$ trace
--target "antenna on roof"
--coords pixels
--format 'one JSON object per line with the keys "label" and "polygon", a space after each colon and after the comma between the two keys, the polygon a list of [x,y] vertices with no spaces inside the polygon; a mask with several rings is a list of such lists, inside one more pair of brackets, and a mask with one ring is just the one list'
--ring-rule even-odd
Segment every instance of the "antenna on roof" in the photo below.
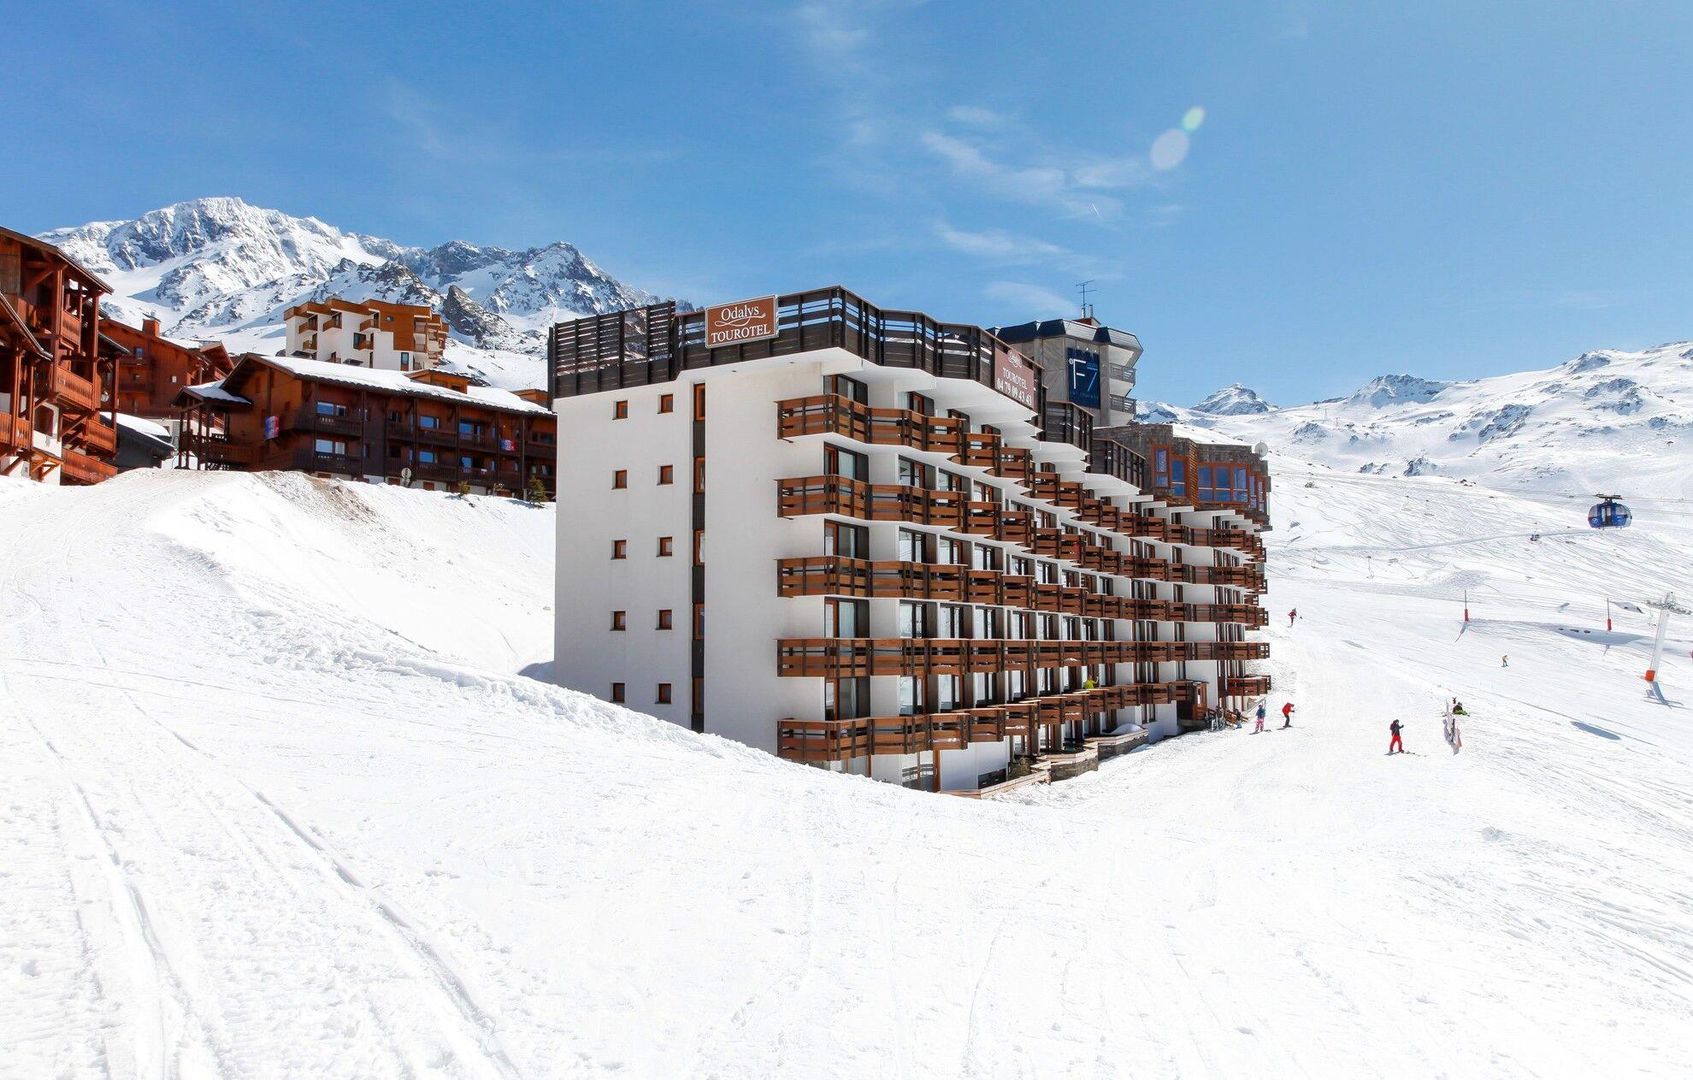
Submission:
{"label": "antenna on roof", "polygon": [[1083,319],[1093,319],[1093,307],[1088,300],[1088,295],[1094,279],[1089,279],[1079,283],[1075,286],[1081,295],[1081,313]]}

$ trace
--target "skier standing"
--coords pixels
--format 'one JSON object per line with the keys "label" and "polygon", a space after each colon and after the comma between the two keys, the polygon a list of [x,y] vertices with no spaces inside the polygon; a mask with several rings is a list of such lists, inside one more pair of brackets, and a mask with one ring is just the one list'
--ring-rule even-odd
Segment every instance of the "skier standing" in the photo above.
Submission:
{"label": "skier standing", "polygon": [[1390,742],[1389,755],[1397,752],[1402,754],[1405,752],[1401,736],[1401,722],[1395,718],[1390,725],[1391,738]]}
{"label": "skier standing", "polygon": [[1297,609],[1293,609],[1288,613],[1290,629],[1292,627],[1297,616]]}
{"label": "skier standing", "polygon": [[1501,659],[1503,668],[1508,668],[1508,655],[1502,655]]}
{"label": "skier standing", "polygon": [[1283,730],[1291,726],[1291,716],[1295,707],[1291,702],[1286,702],[1281,711],[1284,718]]}
{"label": "skier standing", "polygon": [[1261,701],[1258,706],[1256,712],[1256,720],[1254,733],[1258,733],[1264,731],[1264,724],[1266,716],[1266,708],[1265,703]]}

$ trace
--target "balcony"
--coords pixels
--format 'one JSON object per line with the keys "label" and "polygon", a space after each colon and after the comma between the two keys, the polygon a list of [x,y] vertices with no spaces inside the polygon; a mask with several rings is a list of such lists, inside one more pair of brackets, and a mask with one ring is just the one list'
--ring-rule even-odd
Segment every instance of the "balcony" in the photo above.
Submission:
{"label": "balcony", "polygon": [[963,493],[934,491],[901,485],[874,485],[838,476],[813,477],[778,480],[778,515],[788,517],[827,514],[879,521],[900,521],[956,529],[960,527],[967,498]]}
{"label": "balcony", "polygon": [[110,478],[117,474],[116,467],[107,462],[74,450],[67,450],[63,453],[61,467],[61,479],[80,484],[94,484]]}
{"label": "balcony", "polygon": [[337,473],[354,476],[363,476],[367,465],[363,458],[350,455],[318,452],[310,450],[296,452],[293,459],[293,468],[300,471]]}
{"label": "balcony", "polygon": [[288,430],[308,433],[360,437],[364,436],[365,422],[361,416],[352,412],[344,414],[326,414],[317,412],[314,408],[301,408],[292,415],[287,426]]}
{"label": "balcony", "polygon": [[842,288],[828,288],[779,296],[776,301],[774,338],[713,346],[706,340],[705,311],[679,312],[671,301],[557,324],[549,335],[548,352],[554,397],[572,396],[675,380],[683,371],[834,348],[884,367],[920,370],[942,378],[967,379],[998,390],[1033,414],[1040,375],[1038,365],[980,327],[939,322],[921,313],[878,308]]}
{"label": "balcony", "polygon": [[782,677],[852,678],[891,675],[922,677],[941,675],[985,674],[1003,671],[1127,664],[1160,659],[1166,651],[1172,659],[1184,659],[1186,646],[1206,643],[1007,639],[901,638],[819,638],[811,639],[780,639],[777,643],[777,674]]}
{"label": "balcony", "polygon": [[117,431],[105,423],[103,418],[97,414],[86,422],[80,433],[81,444],[98,455],[109,457],[115,453],[117,444]]}
{"label": "balcony", "polygon": [[1041,437],[1043,441],[1068,443],[1085,451],[1092,451],[1092,416],[1081,408],[1066,401],[1047,401],[1044,410]]}
{"label": "balcony", "polygon": [[259,461],[259,447],[228,442],[227,437],[221,436],[190,437],[190,449],[204,466],[220,469],[235,469],[251,467]]}
{"label": "balcony", "polygon": [[97,396],[93,382],[76,374],[60,365],[47,369],[44,390],[46,396],[55,400],[66,410],[77,412],[94,412],[97,407]]}
{"label": "balcony", "polygon": [[[1066,751],[1063,727],[1126,708],[1191,700],[1195,691],[1191,681],[1118,685],[1024,699],[1020,701],[926,714],[833,720],[800,720],[788,718],[778,721],[778,754],[786,760],[815,763],[845,762],[871,755],[902,754],[957,749],[972,744],[1024,739],[1026,752],[1034,753],[1036,736],[1044,733],[1051,752],[1041,756],[1049,760],[1069,753],[1087,755],[1092,745],[1076,745],[1073,751]],[[1119,753],[1138,740],[1117,741],[1114,737],[1093,737],[1088,743],[1107,738]]]}
{"label": "balcony", "polygon": [[1221,680],[1221,695],[1226,696],[1250,697],[1266,695],[1272,690],[1272,678],[1268,675],[1252,675],[1250,676],[1228,676]]}
{"label": "balcony", "polygon": [[32,445],[32,428],[27,417],[13,415],[7,412],[0,411],[0,445],[8,445],[16,447],[26,447]]}
{"label": "balcony", "polygon": [[459,437],[456,431],[450,428],[417,426],[400,422],[389,421],[385,426],[385,433],[390,440],[395,440],[441,446],[458,446]]}
{"label": "balcony", "polygon": [[778,437],[785,439],[818,434],[827,434],[871,445],[890,445],[960,457],[964,448],[965,422],[958,418],[929,416],[912,410],[892,408],[872,408],[838,395],[821,395],[778,402]]}

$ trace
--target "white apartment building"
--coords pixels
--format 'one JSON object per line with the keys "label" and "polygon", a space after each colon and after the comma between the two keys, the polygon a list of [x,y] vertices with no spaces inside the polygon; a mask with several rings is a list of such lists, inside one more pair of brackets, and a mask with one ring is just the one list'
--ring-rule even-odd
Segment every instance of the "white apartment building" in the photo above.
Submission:
{"label": "white apartment building", "polygon": [[370,368],[406,372],[429,370],[442,364],[448,333],[446,322],[427,305],[411,305],[372,300],[352,302],[333,297],[321,302],[308,302],[290,307],[285,311],[286,352],[289,356]]}
{"label": "white apartment building", "polygon": [[[1267,649],[1244,634],[1261,625],[1264,470],[1258,496],[1201,503],[1148,491],[1144,451],[1092,438],[1091,417],[1066,401],[1048,401],[1034,363],[984,330],[876,308],[835,287],[678,314],[670,303],[556,325],[549,346],[555,408],[571,446],[560,459],[555,672],[564,685],[797,761],[926,789],[970,793],[1080,772],[1143,741],[1205,724],[1209,707],[1268,693],[1268,677],[1245,672]],[[1203,458],[1185,439],[1176,453]]]}

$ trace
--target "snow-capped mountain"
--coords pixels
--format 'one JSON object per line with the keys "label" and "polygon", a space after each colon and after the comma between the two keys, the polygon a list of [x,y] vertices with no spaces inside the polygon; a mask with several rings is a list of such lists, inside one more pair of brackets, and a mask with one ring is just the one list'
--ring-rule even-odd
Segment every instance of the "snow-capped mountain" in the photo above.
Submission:
{"label": "snow-capped mountain", "polygon": [[1192,407],[1193,412],[1217,416],[1249,415],[1268,412],[1273,408],[1254,391],[1238,382],[1217,391]]}
{"label": "snow-capped mountain", "polygon": [[1403,476],[1430,474],[1487,481],[1516,489],[1586,495],[1605,487],[1646,499],[1693,498],[1693,342],[1682,341],[1635,352],[1608,350],[1591,351],[1553,368],[1458,382],[1439,382],[1402,374],[1377,377],[1349,396],[1297,406],[1259,409],[1249,406],[1258,396],[1237,386],[1221,390],[1190,410],[1155,401],[1142,403],[1140,415],[1147,420],[1188,423],[1346,471]]}
{"label": "snow-capped mountain", "polygon": [[115,286],[105,306],[114,317],[133,323],[154,315],[172,337],[224,340],[232,349],[274,352],[283,345],[282,314],[289,305],[334,295],[430,305],[442,313],[453,330],[447,359],[500,385],[539,385],[543,380],[544,330],[555,321],[652,302],[654,296],[612,278],[567,242],[517,250],[451,241],[432,248],[406,247],[382,238],[347,232],[319,220],[249,205],[237,197],[199,198],[148,212],[133,221],[97,222],[40,234]]}

